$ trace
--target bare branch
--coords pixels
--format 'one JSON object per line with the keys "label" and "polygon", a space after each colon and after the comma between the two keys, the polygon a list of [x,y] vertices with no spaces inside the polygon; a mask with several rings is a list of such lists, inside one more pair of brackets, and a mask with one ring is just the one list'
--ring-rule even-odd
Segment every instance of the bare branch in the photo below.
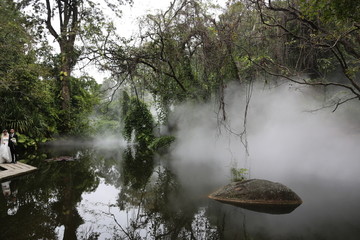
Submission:
{"label": "bare branch", "polygon": [[311,113],[319,111],[323,109],[329,108],[333,108],[333,107],[335,108],[331,111],[334,112],[338,109],[338,107],[341,105],[347,102],[354,100],[358,100],[360,98],[356,96],[355,97],[347,98],[343,100],[340,100],[340,99],[337,101],[321,107],[316,109],[304,111],[307,112]]}

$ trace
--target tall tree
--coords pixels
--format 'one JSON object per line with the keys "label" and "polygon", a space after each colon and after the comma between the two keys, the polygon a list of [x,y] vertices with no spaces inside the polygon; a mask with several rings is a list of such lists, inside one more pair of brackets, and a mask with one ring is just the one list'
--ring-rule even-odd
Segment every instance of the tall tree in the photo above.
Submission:
{"label": "tall tree", "polygon": [[[78,58],[78,54],[75,47],[75,41],[76,37],[79,33],[80,27],[79,5],[80,1],[76,0],[66,0],[64,1],[56,0],[54,6],[52,6],[50,0],[46,0],[46,7],[47,11],[46,26],[49,31],[58,43],[60,48],[60,71],[59,78],[61,85],[62,109],[65,111],[68,111],[70,107],[70,93],[69,78]],[[57,11],[60,28],[58,33],[55,29],[53,25],[52,18],[56,9]]]}
{"label": "tall tree", "polygon": [[[360,99],[360,81],[359,76],[360,46],[359,42],[360,36],[360,17],[357,10],[360,8],[360,2],[356,1],[342,0],[302,0],[278,1],[250,0],[254,5],[258,12],[263,24],[269,28],[279,29],[281,33],[282,42],[296,50],[291,56],[297,59],[295,62],[304,64],[296,65],[284,64],[276,59],[264,59],[259,66],[268,73],[277,76],[281,76],[299,84],[303,84],[315,86],[332,86],[336,88],[344,90],[348,93],[334,102],[336,108],[341,104],[354,99]],[[310,68],[318,73],[316,78],[293,77],[299,74],[299,70],[307,70]],[[329,80],[325,75],[330,71],[334,72],[336,68],[341,69],[342,74],[342,78]]]}
{"label": "tall tree", "polygon": [[[61,100],[62,122],[64,123],[63,130],[65,132],[69,131],[69,122],[71,119],[71,101],[72,97],[71,88],[71,79],[74,68],[80,59],[81,55],[88,51],[87,46],[84,41],[90,42],[95,38],[99,40],[98,35],[104,36],[102,39],[104,44],[107,35],[106,30],[113,31],[114,28],[101,29],[107,25],[112,26],[105,18],[105,14],[101,9],[101,4],[90,0],[24,0],[19,2],[23,7],[30,6],[33,8],[32,15],[40,24],[44,24],[57,43],[59,48],[58,72],[56,77],[60,87],[60,91],[59,96]],[[127,2],[131,3],[132,0],[115,0],[111,1],[106,1],[106,4],[113,9],[118,16],[119,10],[119,6]],[[100,44],[90,50],[98,56],[101,55],[101,49],[96,49]],[[77,44],[83,41],[82,45]]]}

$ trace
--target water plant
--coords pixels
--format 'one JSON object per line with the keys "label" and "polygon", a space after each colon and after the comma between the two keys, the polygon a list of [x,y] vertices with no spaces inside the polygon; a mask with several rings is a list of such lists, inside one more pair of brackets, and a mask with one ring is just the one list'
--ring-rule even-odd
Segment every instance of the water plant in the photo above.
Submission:
{"label": "water plant", "polygon": [[234,167],[232,167],[231,170],[231,181],[243,181],[248,179],[249,177],[249,169],[245,168],[240,168],[238,169]]}

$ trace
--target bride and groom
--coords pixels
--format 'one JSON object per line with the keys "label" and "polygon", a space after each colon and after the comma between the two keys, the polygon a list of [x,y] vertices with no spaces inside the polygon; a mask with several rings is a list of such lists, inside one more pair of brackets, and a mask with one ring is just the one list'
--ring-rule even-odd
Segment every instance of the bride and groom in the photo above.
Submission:
{"label": "bride and groom", "polygon": [[9,134],[6,129],[2,132],[1,136],[0,145],[0,163],[16,163],[15,145],[17,141],[17,136],[14,130],[15,129],[11,129]]}

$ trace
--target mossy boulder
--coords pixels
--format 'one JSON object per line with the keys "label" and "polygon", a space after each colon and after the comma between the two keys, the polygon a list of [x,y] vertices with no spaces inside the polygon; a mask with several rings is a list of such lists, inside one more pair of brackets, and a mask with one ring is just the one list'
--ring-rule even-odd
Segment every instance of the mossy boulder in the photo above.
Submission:
{"label": "mossy boulder", "polygon": [[233,182],[225,186],[210,194],[209,198],[222,202],[242,207],[247,209],[256,211],[276,214],[289,213],[299,206],[302,202],[301,198],[289,188],[282,184],[266,180],[256,179],[244,180],[246,181]]}

